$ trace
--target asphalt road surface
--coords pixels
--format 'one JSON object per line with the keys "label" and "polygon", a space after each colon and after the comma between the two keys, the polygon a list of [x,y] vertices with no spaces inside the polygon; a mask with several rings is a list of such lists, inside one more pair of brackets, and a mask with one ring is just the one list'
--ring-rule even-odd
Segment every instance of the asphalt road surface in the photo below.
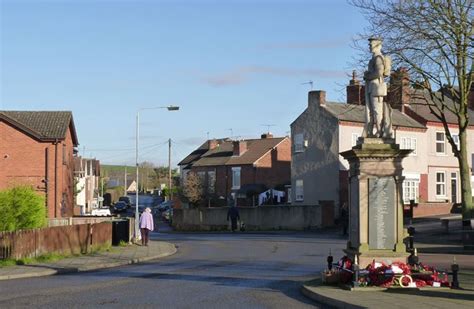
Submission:
{"label": "asphalt road surface", "polygon": [[14,280],[0,282],[0,308],[28,307],[59,308],[119,307],[136,308],[318,308],[317,304],[301,295],[299,288],[304,281],[311,279],[325,267],[326,259],[330,248],[335,259],[343,255],[342,251],[346,242],[336,231],[332,233],[306,233],[286,232],[264,233],[170,233],[162,232],[152,234],[152,239],[159,239],[175,243],[178,247],[178,253],[172,256],[142,264],[121,267],[93,272]]}

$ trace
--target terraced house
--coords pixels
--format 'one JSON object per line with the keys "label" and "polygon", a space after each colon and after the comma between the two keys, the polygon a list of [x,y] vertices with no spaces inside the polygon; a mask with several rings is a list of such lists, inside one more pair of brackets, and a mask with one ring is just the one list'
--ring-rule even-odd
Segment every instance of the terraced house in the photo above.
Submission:
{"label": "terraced house", "polygon": [[186,175],[191,171],[197,173],[203,181],[205,192],[224,203],[228,200],[237,200],[237,205],[248,206],[256,205],[258,201],[258,194],[268,189],[282,188],[290,183],[291,145],[289,137],[273,137],[271,133],[261,134],[261,139],[232,140],[228,139],[214,139],[206,141],[197,149],[190,154],[178,164],[181,170],[182,181],[186,182]]}
{"label": "terraced house", "polygon": [[74,165],[73,158],[78,141],[72,113],[68,111],[0,111],[0,190],[18,185],[31,185],[39,192],[45,196],[48,218],[71,217],[74,213]]}
{"label": "terraced house", "polygon": [[[348,162],[338,154],[355,146],[361,135],[365,121],[364,87],[354,75],[347,88],[347,103],[326,101],[325,91],[309,91],[307,107],[291,125],[293,143],[292,158],[292,183],[293,193],[292,200],[294,204],[314,205],[324,201],[333,203],[336,216],[339,211],[339,206],[348,202]],[[402,69],[393,73],[387,100],[392,107],[392,120],[396,143],[403,149],[412,149],[412,153],[403,160],[403,201],[406,206],[413,200],[418,204],[414,211],[415,216],[435,215],[449,213],[456,204],[460,202],[460,180],[458,162],[448,144],[442,124],[429,110],[430,98],[422,92],[411,87],[406,71]],[[474,125],[468,128],[468,153],[474,156]],[[446,110],[445,116],[450,127],[455,130],[456,122],[455,115]],[[456,104],[446,97],[445,104]],[[470,110],[470,119],[474,119],[474,111]]]}

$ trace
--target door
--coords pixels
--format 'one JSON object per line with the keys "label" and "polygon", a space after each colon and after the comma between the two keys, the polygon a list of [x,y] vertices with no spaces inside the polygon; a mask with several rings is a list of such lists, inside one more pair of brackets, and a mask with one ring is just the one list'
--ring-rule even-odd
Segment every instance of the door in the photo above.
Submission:
{"label": "door", "polygon": [[453,203],[457,203],[457,173],[451,173],[451,202]]}

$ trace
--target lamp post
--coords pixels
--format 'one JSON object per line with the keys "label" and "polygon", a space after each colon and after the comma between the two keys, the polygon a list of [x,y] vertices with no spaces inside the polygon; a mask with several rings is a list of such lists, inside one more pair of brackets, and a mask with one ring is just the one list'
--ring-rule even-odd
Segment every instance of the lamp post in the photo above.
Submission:
{"label": "lamp post", "polygon": [[139,213],[138,209],[139,203],[139,122],[140,116],[139,118],[140,111],[145,110],[162,109],[166,109],[169,111],[175,111],[179,110],[179,106],[168,105],[170,106],[151,107],[149,108],[142,108],[137,110],[136,119],[136,196],[135,219],[135,232],[134,236],[135,238],[135,242],[139,241],[138,240],[139,222]]}

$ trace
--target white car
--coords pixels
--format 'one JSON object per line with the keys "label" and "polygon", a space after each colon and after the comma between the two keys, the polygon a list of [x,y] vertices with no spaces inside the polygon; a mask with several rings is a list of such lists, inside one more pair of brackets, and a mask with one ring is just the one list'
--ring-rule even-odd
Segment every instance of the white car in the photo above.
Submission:
{"label": "white car", "polygon": [[91,213],[92,216],[111,216],[111,213],[109,208],[95,208],[97,209],[93,209]]}

